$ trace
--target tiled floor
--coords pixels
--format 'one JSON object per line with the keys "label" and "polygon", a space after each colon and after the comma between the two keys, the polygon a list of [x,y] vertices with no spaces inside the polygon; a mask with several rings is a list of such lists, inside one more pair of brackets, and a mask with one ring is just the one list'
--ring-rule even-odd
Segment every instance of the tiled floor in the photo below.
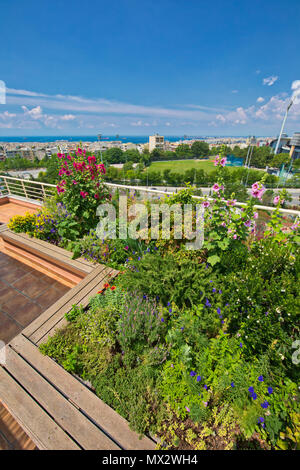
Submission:
{"label": "tiled floor", "polygon": [[44,311],[67,292],[70,289],[49,277],[20,262],[1,252],[0,253],[0,339],[6,343],[18,334]]}
{"label": "tiled floor", "polygon": [[6,202],[8,203],[1,204],[0,207],[0,222],[4,223],[8,223],[11,217],[15,215],[25,215],[26,212],[32,213],[36,213],[37,209],[33,208],[29,208],[21,205],[22,204],[16,204],[12,202]]}

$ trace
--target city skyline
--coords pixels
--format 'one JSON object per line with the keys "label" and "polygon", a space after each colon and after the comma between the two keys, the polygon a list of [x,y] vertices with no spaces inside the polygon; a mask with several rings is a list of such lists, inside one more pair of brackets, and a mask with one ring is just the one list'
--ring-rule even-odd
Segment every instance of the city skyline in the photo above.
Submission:
{"label": "city skyline", "polygon": [[[12,136],[94,135],[100,132],[106,135],[150,135],[157,132],[166,135],[220,135],[240,136],[252,134],[266,136],[278,134],[283,116],[293,94],[300,89],[300,66],[295,60],[300,41],[296,32],[300,5],[298,1],[267,0],[262,4],[257,0],[238,3],[232,0],[225,3],[217,0],[209,7],[205,1],[190,2],[163,0],[155,9],[151,0],[117,0],[108,5],[104,2],[90,0],[84,11],[79,0],[72,1],[72,8],[58,0],[52,2],[44,0],[42,8],[36,0],[30,0],[25,4],[19,0],[11,4],[1,5],[0,34],[1,43],[6,45],[0,52],[0,79],[6,83],[6,103],[0,104],[0,137]],[[295,100],[286,123],[286,132],[290,134],[300,129],[300,100]]]}

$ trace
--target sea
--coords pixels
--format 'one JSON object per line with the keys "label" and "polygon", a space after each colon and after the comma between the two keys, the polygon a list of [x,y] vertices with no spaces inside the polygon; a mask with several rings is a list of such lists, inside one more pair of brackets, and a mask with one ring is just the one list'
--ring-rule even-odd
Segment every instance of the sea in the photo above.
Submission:
{"label": "sea", "polygon": [[[46,142],[56,142],[60,141],[77,142],[81,141],[84,142],[94,142],[98,140],[98,137],[95,135],[84,135],[70,136],[66,135],[60,136],[14,136],[6,137],[0,135],[0,142],[16,142],[20,143],[39,142],[41,143]],[[149,135],[142,136],[124,135],[111,135],[107,136],[103,135],[101,137],[101,141],[121,141],[125,143],[131,142],[136,144],[149,142]],[[193,139],[204,140],[207,138],[221,138],[227,136],[187,136],[189,135],[180,136],[164,136],[165,140],[172,142],[183,140],[191,140]],[[239,136],[237,137],[245,138],[245,136]]]}

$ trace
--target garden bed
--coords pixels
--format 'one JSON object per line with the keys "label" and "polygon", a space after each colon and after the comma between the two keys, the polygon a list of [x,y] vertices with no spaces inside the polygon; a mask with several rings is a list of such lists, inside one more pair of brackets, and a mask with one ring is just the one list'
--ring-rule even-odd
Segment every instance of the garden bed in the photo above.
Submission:
{"label": "garden bed", "polygon": [[[77,298],[76,307],[60,305],[57,311],[42,318],[25,331],[29,339],[40,346],[42,352],[56,360],[65,369],[90,384],[97,396],[127,420],[137,432],[157,436],[163,449],[296,449],[299,445],[299,369],[296,349],[298,345],[300,300],[299,277],[300,268],[299,223],[294,223],[286,230],[280,209],[286,195],[283,190],[274,200],[275,208],[261,227],[257,226],[258,213],[254,207],[265,191],[263,181],[252,184],[252,195],[243,208],[237,208],[234,194],[225,198],[224,154],[215,158],[217,181],[212,187],[213,199],[204,198],[199,202],[204,209],[204,244],[188,251],[189,236],[175,237],[175,222],[171,217],[171,237],[151,238],[147,224],[147,237],[118,237],[100,236],[95,229],[98,223],[97,208],[100,202],[110,203],[119,221],[118,190],[112,198],[103,182],[104,165],[79,148],[74,154],[57,156],[58,174],[57,194],[37,215],[11,220],[9,227],[24,238],[23,231],[43,243],[51,242],[53,246],[69,250],[70,258],[82,258],[122,271],[115,282],[108,280],[97,293],[95,284],[92,297],[85,294],[83,303]],[[188,187],[175,195],[156,200],[155,204],[164,208],[178,203],[180,210],[189,204],[192,208],[191,220],[196,225],[197,219],[192,187]],[[136,197],[128,197],[126,209],[135,209]],[[161,233],[160,218],[155,226]],[[148,210],[150,201],[141,201]],[[147,222],[151,221],[151,214],[147,213]],[[181,228],[188,226],[184,219]],[[132,222],[132,211],[127,224]]]}

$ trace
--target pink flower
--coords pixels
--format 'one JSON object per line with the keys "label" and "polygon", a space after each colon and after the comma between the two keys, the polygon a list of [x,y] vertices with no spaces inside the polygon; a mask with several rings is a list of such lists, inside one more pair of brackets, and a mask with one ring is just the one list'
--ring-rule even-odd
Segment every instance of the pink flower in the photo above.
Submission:
{"label": "pink flower", "polygon": [[223,167],[226,165],[227,159],[226,157],[222,158],[220,161],[220,165]]}
{"label": "pink flower", "polygon": [[214,161],[214,166],[218,166],[219,160],[219,156],[217,155]]}
{"label": "pink flower", "polygon": [[226,206],[235,206],[236,204],[236,199],[232,200],[228,200],[226,204],[228,205]]}
{"label": "pink flower", "polygon": [[73,184],[75,185],[78,184],[76,180],[73,180]]}
{"label": "pink flower", "polygon": [[185,408],[187,411],[188,412],[190,412],[190,410],[186,405]]}
{"label": "pink flower", "polygon": [[105,166],[103,164],[99,164],[98,167],[98,168],[100,172],[100,173],[105,174],[106,172]]}
{"label": "pink flower", "polygon": [[273,201],[273,202],[276,206],[280,200],[280,196],[276,196]]}
{"label": "pink flower", "polygon": [[80,191],[80,194],[85,200],[86,196],[88,196],[88,192]]}
{"label": "pink flower", "polygon": [[96,161],[96,160],[95,156],[90,156],[89,155],[88,160],[90,164],[92,163],[95,163]]}
{"label": "pink flower", "polygon": [[95,199],[99,199],[99,194],[97,193],[94,195]]}
{"label": "pink flower", "polygon": [[252,185],[252,196],[261,200],[263,193],[264,195],[265,189],[265,188],[261,183],[257,182]]}
{"label": "pink flower", "polygon": [[218,192],[220,190],[220,186],[216,183],[215,183],[212,188],[213,191]]}
{"label": "pink flower", "polygon": [[233,236],[233,239],[236,239],[237,237],[237,235],[235,233]]}
{"label": "pink flower", "polygon": [[210,205],[209,201],[204,201],[202,204],[203,207],[206,208],[210,206]]}
{"label": "pink flower", "polygon": [[254,219],[257,219],[258,217],[258,213],[256,212],[255,211],[253,215]]}

